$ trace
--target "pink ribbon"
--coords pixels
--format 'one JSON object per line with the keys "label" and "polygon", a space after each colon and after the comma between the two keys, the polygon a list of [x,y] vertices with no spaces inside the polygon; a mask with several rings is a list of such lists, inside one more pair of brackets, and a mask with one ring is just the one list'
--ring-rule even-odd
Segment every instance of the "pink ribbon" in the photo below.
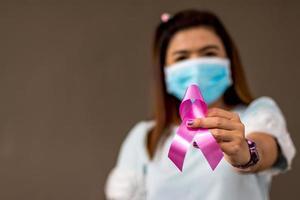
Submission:
{"label": "pink ribbon", "polygon": [[190,85],[186,91],[184,98],[180,105],[179,111],[182,121],[172,142],[169,151],[168,156],[180,171],[182,171],[184,161],[186,153],[188,149],[193,141],[194,146],[200,149],[208,162],[213,171],[217,166],[223,157],[223,153],[215,139],[208,129],[200,128],[190,128],[186,126],[186,121],[192,119],[205,117],[207,110],[207,106],[205,102],[197,85]]}

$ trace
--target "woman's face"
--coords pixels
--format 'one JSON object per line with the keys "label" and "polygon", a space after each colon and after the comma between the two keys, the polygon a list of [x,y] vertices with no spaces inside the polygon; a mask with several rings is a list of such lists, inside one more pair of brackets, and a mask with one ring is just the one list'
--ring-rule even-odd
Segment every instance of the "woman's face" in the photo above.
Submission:
{"label": "woman's face", "polygon": [[223,58],[227,57],[223,44],[220,38],[210,29],[206,27],[196,27],[177,32],[173,37],[170,42],[167,50],[166,57],[166,67],[177,62],[193,58],[206,57],[212,56],[213,57],[219,57]]}

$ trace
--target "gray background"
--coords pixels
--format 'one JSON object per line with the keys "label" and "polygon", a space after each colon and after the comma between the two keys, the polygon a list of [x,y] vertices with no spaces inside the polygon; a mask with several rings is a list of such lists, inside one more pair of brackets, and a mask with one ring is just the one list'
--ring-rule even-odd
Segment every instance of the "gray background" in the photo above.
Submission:
{"label": "gray background", "polygon": [[[160,0],[150,1],[135,0],[105,1],[67,1],[63,0],[49,1],[35,0],[19,1],[0,1],[0,135],[0,199],[6,200],[23,199],[21,200],[56,199],[88,200],[104,199],[103,188],[108,173],[115,163],[120,144],[130,129],[137,121],[145,119],[151,114],[151,106],[150,78],[151,70],[150,49],[154,28],[159,21],[161,13],[167,11],[171,13],[186,8],[200,8],[213,10],[220,16],[238,45],[252,90],[256,96],[268,95],[274,98],[287,118],[288,126],[297,147],[300,143],[299,128],[299,65],[300,5],[295,1],[274,1],[206,0],[164,1]],[[299,160],[296,156],[292,171],[274,179],[271,195],[272,199],[294,199],[300,194],[297,182],[299,178]]]}

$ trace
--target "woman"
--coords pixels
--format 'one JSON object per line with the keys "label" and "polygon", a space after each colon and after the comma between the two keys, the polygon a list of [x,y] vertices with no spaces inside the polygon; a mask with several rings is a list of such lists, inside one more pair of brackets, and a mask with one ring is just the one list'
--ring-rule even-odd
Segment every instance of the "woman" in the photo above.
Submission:
{"label": "woman", "polygon": [[[283,115],[275,102],[269,97],[252,98],[247,85],[237,49],[231,38],[218,18],[213,13],[194,10],[185,10],[169,18],[165,14],[161,23],[157,27],[154,41],[153,56],[155,68],[156,113],[153,120],[140,122],[130,131],[121,148],[116,166],[111,172],[107,181],[105,191],[107,199],[149,199],[153,200],[178,199],[203,199],[214,200],[223,199],[227,200],[267,199],[272,176],[290,168],[292,160],[295,154],[295,149],[288,133]],[[210,170],[206,160],[197,148],[191,147],[187,153],[184,164],[184,169],[181,173],[168,158],[168,153],[172,140],[181,121],[178,109],[187,87],[192,83],[197,84],[201,90],[209,109],[205,118],[190,120],[185,124],[191,128],[208,128],[216,140],[224,154],[224,158],[214,171]]]}

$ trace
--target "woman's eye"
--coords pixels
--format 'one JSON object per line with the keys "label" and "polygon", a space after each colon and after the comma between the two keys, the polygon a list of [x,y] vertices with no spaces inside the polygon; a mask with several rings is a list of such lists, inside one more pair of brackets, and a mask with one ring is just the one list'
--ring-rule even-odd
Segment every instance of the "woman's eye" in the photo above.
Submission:
{"label": "woman's eye", "polygon": [[176,63],[177,61],[181,61],[187,59],[187,57],[186,56],[182,56],[175,59]]}
{"label": "woman's eye", "polygon": [[217,56],[217,53],[215,52],[207,52],[203,55],[205,56],[212,57],[213,56]]}

